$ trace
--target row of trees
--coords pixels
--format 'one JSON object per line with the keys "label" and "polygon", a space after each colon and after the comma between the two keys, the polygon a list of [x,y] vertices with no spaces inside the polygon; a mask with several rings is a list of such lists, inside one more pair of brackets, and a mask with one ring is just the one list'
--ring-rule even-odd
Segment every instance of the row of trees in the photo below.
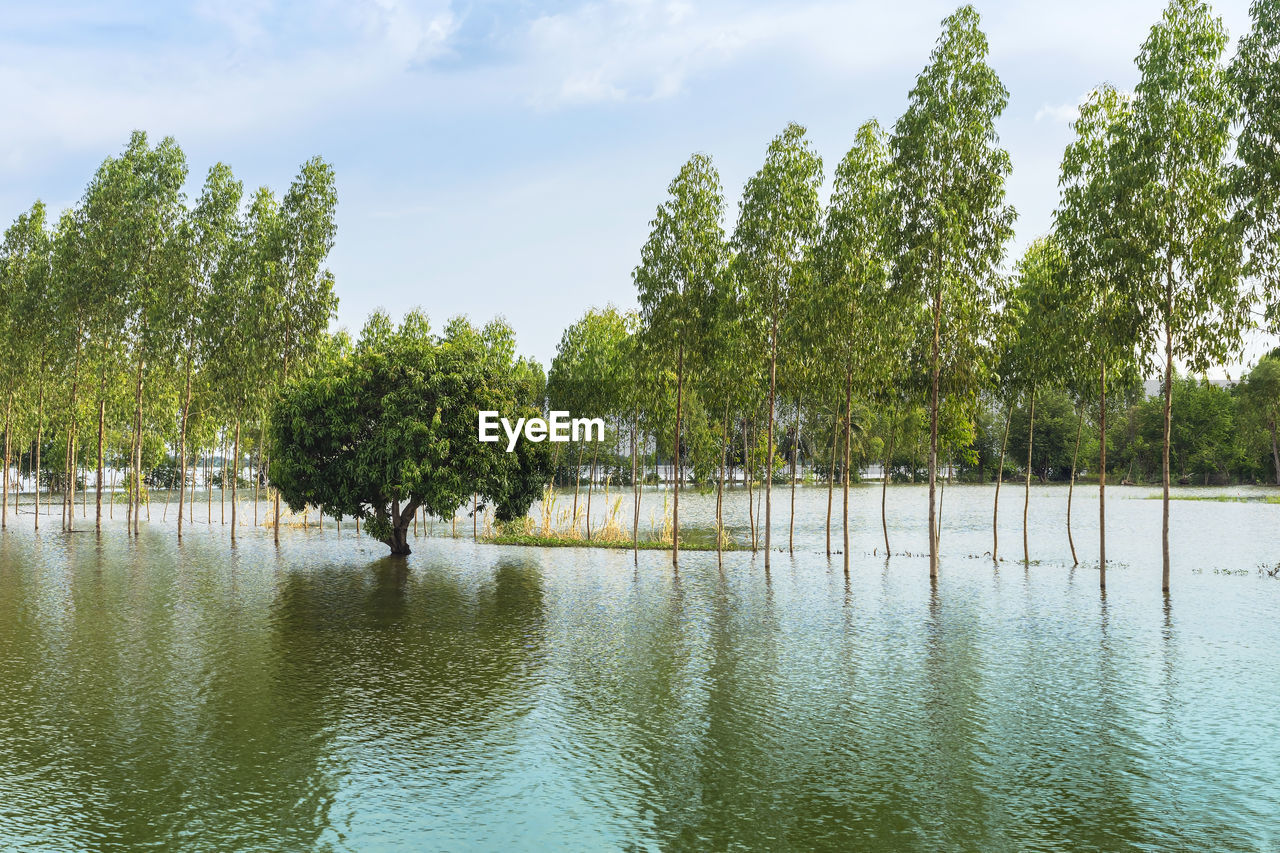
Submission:
{"label": "row of trees", "polygon": [[[334,240],[335,187],[332,167],[318,158],[306,162],[282,199],[264,187],[248,196],[226,164],[213,165],[195,202],[185,198],[186,157],[172,138],[151,145],[144,133],[135,133],[121,154],[103,161],[77,204],[53,222],[39,201],[6,231],[0,253],[0,391],[4,407],[3,492],[0,524],[7,524],[15,465],[46,476],[62,495],[62,526],[73,529],[76,489],[94,471],[95,525],[101,527],[108,469],[124,472],[128,527],[137,534],[149,471],[168,462],[178,494],[178,537],[198,457],[205,452],[207,464],[221,447],[222,482],[231,481],[233,539],[236,527],[236,494],[249,429],[261,447],[267,407],[291,377],[308,371],[324,342],[336,305],[331,274],[323,266]],[[38,479],[34,497],[38,530],[40,492]]]}
{"label": "row of trees", "polygon": [[[830,445],[830,477],[840,476],[846,511],[844,555],[848,566],[848,485],[862,436],[871,422],[886,424],[877,452],[892,460],[894,437],[922,421],[926,431],[931,576],[938,572],[938,470],[973,457],[982,404],[1001,412],[1006,440],[1015,410],[1027,410],[1027,487],[1034,467],[1035,402],[1047,394],[1067,397],[1082,432],[1086,407],[1097,413],[1101,581],[1104,585],[1108,388],[1131,388],[1152,365],[1162,376],[1161,478],[1164,485],[1163,586],[1169,588],[1168,509],[1176,364],[1196,375],[1239,354],[1243,332],[1267,313],[1273,325],[1280,317],[1280,109],[1273,82],[1280,77],[1280,15],[1274,2],[1255,2],[1252,29],[1228,64],[1226,31],[1204,2],[1172,0],[1137,57],[1140,82],[1132,95],[1101,85],[1082,104],[1061,169],[1061,197],[1051,232],[1030,244],[1009,275],[1003,270],[1015,214],[1004,198],[1011,163],[994,130],[1008,94],[987,61],[988,45],[973,7],[964,6],[944,22],[942,36],[891,132],[867,121],[837,168],[827,204],[821,204],[822,162],[799,125],[791,124],[769,145],[762,168],[746,182],[732,231],[725,227],[725,195],[710,157],[697,153],[680,169],[654,219],[634,276],[641,311],[633,318],[592,311],[567,332],[550,373],[551,406],[614,419],[641,448],[646,434],[672,451],[675,561],[679,558],[679,492],[686,470],[715,470],[720,489],[740,439],[739,462],[763,475],[765,564],[772,548],[773,471],[794,464],[807,435]],[[782,408],[792,431],[778,435]]]}

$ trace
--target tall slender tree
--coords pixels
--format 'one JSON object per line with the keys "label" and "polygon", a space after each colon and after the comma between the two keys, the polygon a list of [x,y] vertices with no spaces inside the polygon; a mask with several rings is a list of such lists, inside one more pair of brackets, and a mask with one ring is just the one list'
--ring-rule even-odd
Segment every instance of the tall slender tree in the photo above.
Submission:
{"label": "tall slender tree", "polygon": [[1172,0],[1145,42],[1137,60],[1140,76],[1130,117],[1131,153],[1126,184],[1138,202],[1129,231],[1151,270],[1140,295],[1162,349],[1165,400],[1162,463],[1162,589],[1168,592],[1170,579],[1169,518],[1170,467],[1169,462],[1175,358],[1197,374],[1238,350],[1248,315],[1246,297],[1239,285],[1240,237],[1229,216],[1228,156],[1237,102],[1227,82],[1222,55],[1228,39],[1222,24],[1201,0]]}
{"label": "tall slender tree", "polygon": [[724,204],[719,177],[709,157],[697,153],[684,165],[669,187],[669,198],[659,206],[651,225],[651,233],[641,252],[641,261],[633,273],[641,310],[641,330],[644,348],[651,358],[664,359],[673,366],[676,389],[673,442],[673,566],[679,563],[679,499],[682,476],[680,449],[687,377],[698,375],[705,353],[705,342],[715,337],[707,334],[707,325],[716,316],[717,286],[724,282],[727,251],[722,223]]}
{"label": "tall slender tree", "polygon": [[1006,204],[1004,182],[1011,169],[1009,154],[999,147],[995,124],[1008,100],[1007,90],[987,63],[988,45],[975,8],[965,5],[944,21],[942,34],[928,64],[912,89],[907,110],[896,124],[890,143],[895,192],[892,217],[896,235],[894,281],[928,309],[932,327],[919,345],[930,381],[929,520],[930,576],[937,577],[938,557],[936,494],[940,406],[944,394],[969,399],[980,386],[983,373],[983,341],[994,308],[996,274],[1013,228],[1014,210]]}
{"label": "tall slender tree", "polygon": [[765,456],[765,477],[764,566],[769,568],[771,544],[771,495],[780,335],[791,301],[791,292],[806,251],[819,234],[821,206],[818,192],[822,181],[822,161],[808,141],[803,127],[792,122],[769,144],[764,165],[746,183],[733,239],[735,266],[747,296],[748,308],[756,315],[755,326],[760,332],[769,375]]}

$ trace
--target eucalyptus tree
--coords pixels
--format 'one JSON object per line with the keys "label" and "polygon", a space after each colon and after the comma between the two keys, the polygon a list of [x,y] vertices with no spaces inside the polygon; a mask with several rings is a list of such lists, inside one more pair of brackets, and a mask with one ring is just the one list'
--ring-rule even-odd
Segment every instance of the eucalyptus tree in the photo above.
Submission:
{"label": "eucalyptus tree", "polygon": [[886,243],[890,190],[887,138],[875,120],[866,122],[858,129],[854,144],[837,167],[821,234],[814,250],[816,272],[812,288],[799,300],[806,325],[815,330],[819,359],[832,366],[843,397],[844,454],[842,468],[842,517],[844,569],[849,570],[849,491],[854,380],[862,392],[880,394],[889,384],[896,340],[893,328],[902,318],[890,300]]}
{"label": "eucalyptus tree", "polygon": [[1232,172],[1232,187],[1237,207],[1237,217],[1245,227],[1247,254],[1246,272],[1263,290],[1262,296],[1268,305],[1268,316],[1272,329],[1280,332],[1280,86],[1280,5],[1274,0],[1254,0],[1250,6],[1252,25],[1250,32],[1242,38],[1229,70],[1230,82],[1241,109],[1243,118],[1236,141],[1235,154],[1238,162]]}
{"label": "eucalyptus tree", "polygon": [[1029,545],[1028,522],[1037,393],[1061,376],[1066,357],[1062,347],[1062,338],[1056,334],[1060,321],[1061,310],[1058,295],[1061,289],[1065,265],[1061,249],[1050,235],[1035,240],[1027,248],[1016,266],[1014,287],[1009,296],[1006,307],[1016,328],[1012,357],[1005,364],[1013,366],[1015,381],[1026,395],[1029,408],[1023,520],[1024,562],[1029,563]]}
{"label": "eucalyptus tree", "polygon": [[1280,485],[1280,394],[1280,356],[1272,355],[1261,359],[1250,371],[1244,379],[1241,395],[1246,413],[1255,416],[1269,435],[1271,453],[1276,485]]}
{"label": "eucalyptus tree", "polygon": [[1146,40],[1136,61],[1140,74],[1129,122],[1130,157],[1125,184],[1138,203],[1130,235],[1149,267],[1140,295],[1150,321],[1149,342],[1158,335],[1163,346],[1165,407],[1162,464],[1162,589],[1169,590],[1169,454],[1175,357],[1191,372],[1200,373],[1237,350],[1248,315],[1248,300],[1238,284],[1241,240],[1229,216],[1229,159],[1232,121],[1238,110],[1221,58],[1228,39],[1221,22],[1200,0],[1172,0]]}
{"label": "eucalyptus tree", "polygon": [[43,339],[49,336],[53,319],[52,306],[43,302],[49,291],[51,272],[51,239],[46,228],[46,209],[42,202],[37,201],[30,210],[20,214],[6,231],[0,249],[0,309],[3,326],[0,330],[0,373],[4,382],[5,404],[4,487],[3,506],[0,517],[7,527],[7,519],[13,435],[19,422],[25,420],[17,409],[25,401],[29,408],[31,385],[36,386],[38,403],[35,421],[35,470],[37,475],[35,526],[39,526],[39,456],[42,439],[47,359]]}
{"label": "eucalyptus tree", "polygon": [[[575,417],[610,419],[627,411],[628,402],[624,397],[627,386],[627,319],[611,305],[603,309],[590,309],[564,332],[548,377],[548,400],[552,409],[568,411]],[[591,540],[591,506],[599,447],[598,437],[590,436],[593,450],[588,486],[586,514],[586,539]],[[575,531],[577,524],[577,477],[575,477],[575,493],[572,521]],[[579,455],[578,472],[582,468]]]}
{"label": "eucalyptus tree", "polygon": [[[218,374],[214,387],[236,391],[240,412],[252,390],[250,373],[259,361],[255,345],[260,336],[260,303],[245,285],[244,259],[238,271],[234,262],[245,254],[246,247],[237,218],[244,188],[225,164],[219,163],[210,168],[201,194],[186,223],[188,244],[186,275],[177,280],[170,300],[170,327],[180,334],[182,382],[180,429],[176,462],[179,491],[177,537],[182,538],[186,485],[187,441],[195,375],[202,349],[214,349],[204,361]],[[236,506],[233,485],[232,535],[235,539]],[[237,417],[237,446],[240,421]]]}
{"label": "eucalyptus tree", "polygon": [[130,502],[128,515],[134,535],[138,532],[142,507],[144,432],[147,425],[144,414],[148,375],[172,366],[173,331],[169,326],[168,297],[185,268],[180,260],[183,247],[179,226],[185,214],[182,192],[187,173],[185,156],[171,136],[150,147],[144,133],[135,131],[122,158],[127,174],[125,209],[122,220],[127,250],[125,306],[127,319],[125,328],[133,363],[134,410],[130,456]]}
{"label": "eucalyptus tree", "polygon": [[747,296],[748,307],[755,316],[755,328],[762,332],[769,370],[769,388],[767,402],[765,501],[765,569],[769,568],[771,544],[771,494],[780,328],[791,305],[791,293],[807,248],[813,243],[819,233],[821,209],[819,190],[822,180],[822,161],[805,136],[805,128],[792,122],[769,145],[763,167],[746,182],[732,242],[735,253],[735,266]]}
{"label": "eucalyptus tree", "polygon": [[28,410],[33,385],[35,400],[32,471],[35,479],[35,530],[40,528],[40,475],[49,382],[53,361],[56,357],[60,317],[52,300],[53,268],[53,237],[47,229],[45,204],[37,201],[30,210],[20,215],[6,233],[2,251],[6,283],[8,314],[12,324],[7,331],[14,342],[9,345],[14,361],[9,367],[11,378],[10,394],[25,385]]}
{"label": "eucalyptus tree", "polygon": [[679,564],[679,499],[681,480],[680,442],[686,380],[697,375],[705,362],[706,342],[716,337],[708,334],[708,326],[717,315],[718,289],[726,280],[727,247],[722,224],[724,202],[719,177],[709,157],[695,153],[668,187],[669,197],[658,208],[651,225],[651,233],[641,252],[641,260],[633,274],[641,310],[640,336],[648,357],[674,364],[676,391],[673,439],[674,478],[672,566]]}
{"label": "eucalyptus tree", "polygon": [[1135,221],[1134,196],[1127,185],[1132,135],[1128,132],[1132,99],[1107,84],[1095,88],[1082,103],[1073,126],[1076,136],[1063,155],[1060,179],[1061,198],[1054,215],[1054,230],[1065,256],[1067,267],[1063,283],[1063,300],[1069,305],[1055,333],[1065,338],[1076,371],[1097,378],[1099,457],[1099,549],[1100,585],[1106,587],[1106,565],[1107,402],[1109,382],[1124,387],[1137,382],[1144,323],[1139,299],[1142,283],[1149,273],[1141,253],[1134,251],[1134,241],[1128,237],[1126,223]]}
{"label": "eucalyptus tree", "polygon": [[[335,239],[336,188],[334,171],[331,165],[318,156],[304,163],[281,202],[275,216],[265,220],[261,231],[255,234],[255,253],[263,271],[260,290],[272,322],[263,331],[263,345],[271,361],[279,365],[276,381],[278,388],[288,382],[291,373],[304,372],[319,349],[336,308],[333,276],[324,265]],[[273,504],[275,540],[279,542],[280,497],[277,491]]]}
{"label": "eucalyptus tree", "polygon": [[981,384],[983,342],[995,299],[995,283],[1015,214],[1005,202],[1005,180],[1011,169],[1009,154],[999,147],[995,124],[1007,103],[1008,91],[987,63],[988,45],[976,9],[966,4],[944,21],[942,35],[910,94],[908,108],[896,124],[890,141],[894,187],[892,219],[896,233],[894,282],[928,307],[932,328],[928,341],[927,367],[930,381],[929,522],[931,577],[936,577],[938,560],[936,495],[939,409],[944,393],[970,399]]}

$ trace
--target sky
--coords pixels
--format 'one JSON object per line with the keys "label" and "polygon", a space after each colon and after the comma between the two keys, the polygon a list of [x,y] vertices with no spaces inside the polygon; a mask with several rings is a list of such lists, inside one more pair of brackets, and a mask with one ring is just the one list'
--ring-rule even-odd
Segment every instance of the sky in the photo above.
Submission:
{"label": "sky", "polygon": [[[133,129],[175,137],[187,154],[192,198],[213,162],[226,162],[249,188],[265,184],[283,193],[301,163],[317,153],[335,165],[338,187],[337,241],[330,260],[340,302],[338,322],[356,332],[371,311],[425,310],[437,328],[459,313],[481,322],[501,314],[514,326],[521,351],[549,364],[563,329],[591,306],[635,307],[632,275],[654,211],[683,162],[696,151],[712,156],[726,189],[726,229],[732,229],[742,185],[761,164],[768,142],[792,120],[805,125],[829,176],[867,118],[891,128],[954,5],[946,2],[559,0],[194,0],[18,3],[0,0],[0,221],[9,222],[39,197],[57,211],[75,204],[97,164],[123,147]],[[1048,228],[1057,196],[1058,165],[1078,102],[1100,81],[1131,89],[1137,80],[1133,60],[1164,5],[1156,0],[1080,0],[1056,3],[985,0],[976,4],[991,46],[990,61],[1011,94],[998,131],[1014,162],[1007,193],[1019,216],[1010,256]],[[1214,4],[1234,42],[1248,27],[1248,0],[1219,0]],[[1255,335],[1249,355],[1274,342]]]}

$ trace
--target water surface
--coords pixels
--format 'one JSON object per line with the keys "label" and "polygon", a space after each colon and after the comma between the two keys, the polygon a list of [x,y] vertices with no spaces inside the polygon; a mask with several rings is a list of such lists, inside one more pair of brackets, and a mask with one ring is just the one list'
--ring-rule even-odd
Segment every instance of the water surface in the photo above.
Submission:
{"label": "water surface", "polygon": [[[170,525],[154,522],[130,542],[118,520],[103,533],[59,534],[55,517],[35,536],[25,515],[0,539],[0,847],[36,850],[464,850],[469,849],[1280,850],[1280,582],[1258,570],[1277,561],[1280,505],[1175,502],[1173,595],[1159,594],[1159,503],[1140,490],[1112,490],[1107,595],[1098,593],[1095,499],[1081,490],[1073,514],[1081,566],[1072,567],[1064,529],[1065,489],[1032,489],[1031,566],[1021,561],[1021,492],[1007,485],[1002,495],[1001,564],[990,561],[990,488],[950,486],[944,500],[942,577],[931,587],[923,554],[923,489],[897,486],[888,492],[893,557],[885,561],[877,489],[855,488],[850,572],[825,556],[825,489],[799,491],[795,554],[775,553],[766,575],[761,555],[686,553],[676,575],[666,554],[560,549],[506,548],[424,537],[400,563],[352,529],[285,530],[278,550],[269,531],[247,529],[233,551],[220,524],[196,524],[179,547]],[[681,502],[694,524],[711,518],[713,500],[690,495]],[[775,512],[775,546],[787,547],[786,510]],[[745,495],[733,494],[728,513],[745,516]]]}

